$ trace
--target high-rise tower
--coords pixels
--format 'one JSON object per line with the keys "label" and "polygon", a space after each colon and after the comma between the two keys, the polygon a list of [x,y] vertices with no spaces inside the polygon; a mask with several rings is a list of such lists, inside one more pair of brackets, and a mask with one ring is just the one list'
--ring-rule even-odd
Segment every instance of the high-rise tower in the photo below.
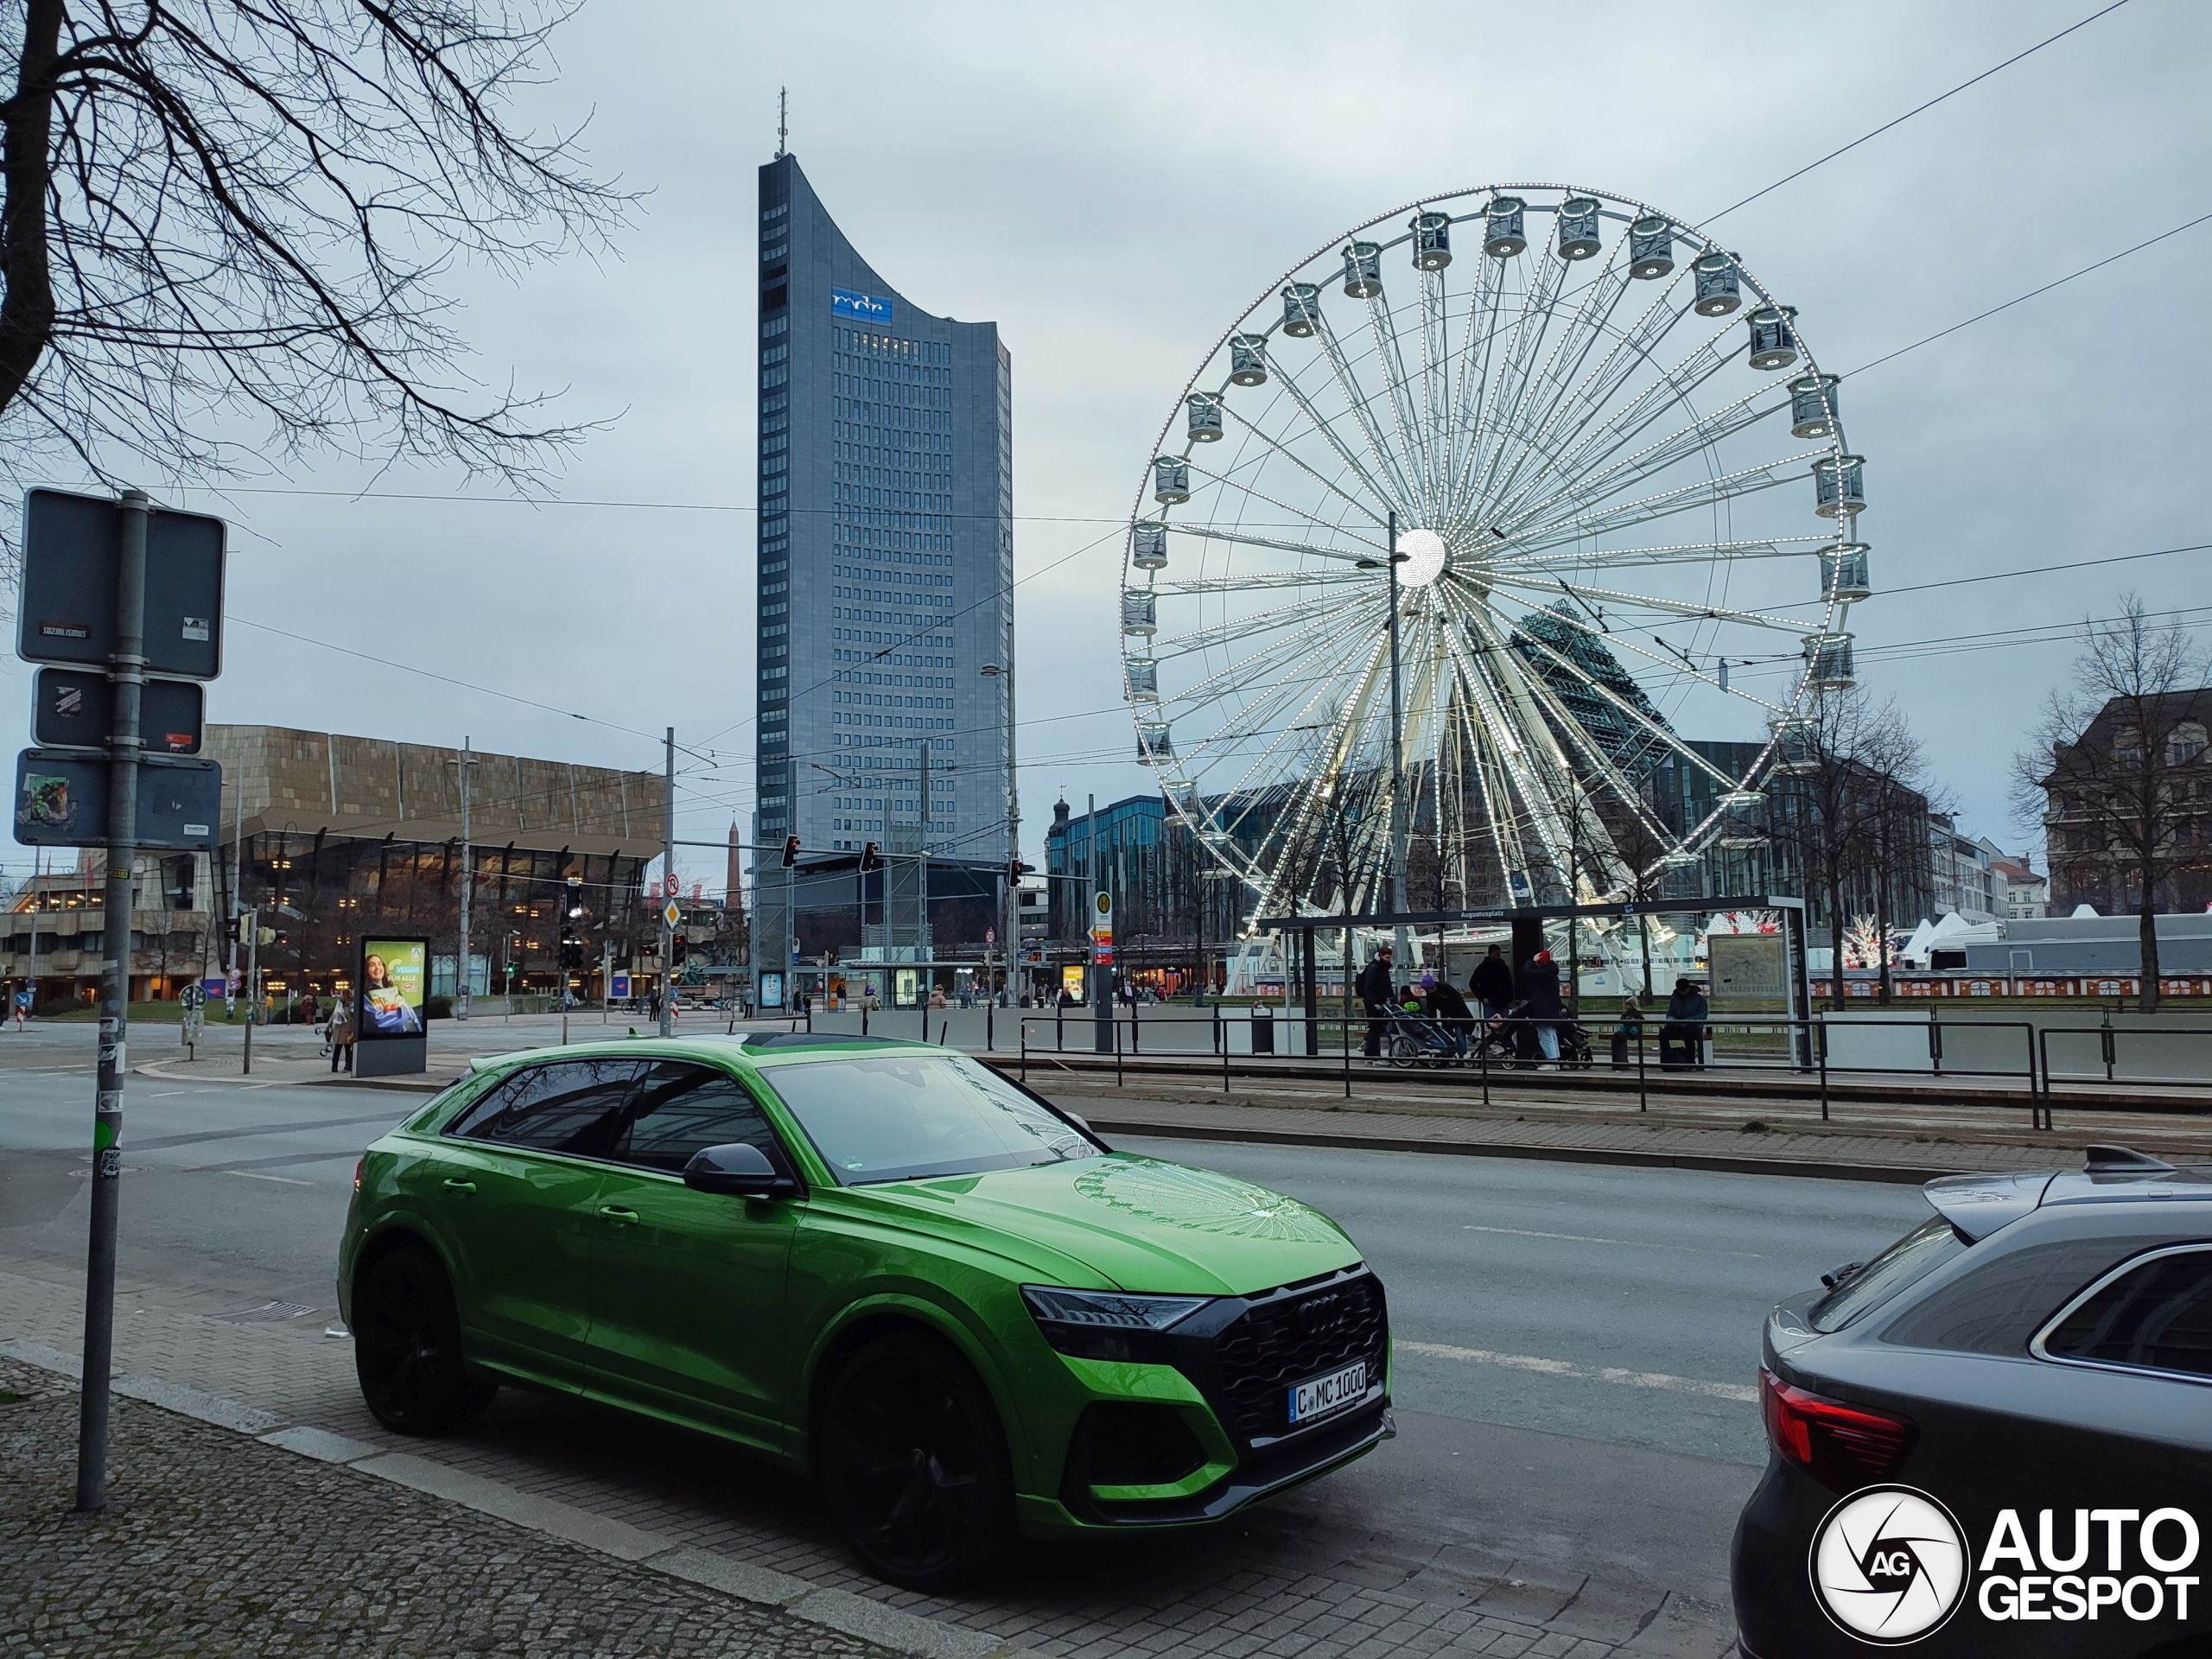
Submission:
{"label": "high-rise tower", "polygon": [[[792,156],[782,155],[759,169],[760,234],[757,836],[764,843],[797,834],[806,854],[856,849],[869,840],[954,859],[1005,860],[1011,782],[1010,661],[1013,645],[1010,360],[994,324],[955,322],[915,307],[861,259],[829,215]],[[761,905],[773,901],[773,876],[762,883]]]}

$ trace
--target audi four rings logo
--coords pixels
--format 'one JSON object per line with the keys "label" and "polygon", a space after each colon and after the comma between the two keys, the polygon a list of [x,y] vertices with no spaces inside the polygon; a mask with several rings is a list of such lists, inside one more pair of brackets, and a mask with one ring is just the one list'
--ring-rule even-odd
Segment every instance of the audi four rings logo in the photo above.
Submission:
{"label": "audi four rings logo", "polygon": [[1954,1516],[1939,1501],[1911,1487],[1885,1485],[1861,1490],[1832,1507],[1816,1531],[1809,1556],[1814,1597],[1833,1624],[1859,1640],[1878,1645],[1902,1645],[1917,1641],[1942,1626],[1967,1597],[1969,1558],[1965,1535]]}

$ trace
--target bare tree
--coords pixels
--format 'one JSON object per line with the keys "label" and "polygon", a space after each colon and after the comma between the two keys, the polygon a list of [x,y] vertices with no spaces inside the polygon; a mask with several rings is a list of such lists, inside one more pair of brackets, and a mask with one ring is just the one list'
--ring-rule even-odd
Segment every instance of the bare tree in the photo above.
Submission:
{"label": "bare tree", "polygon": [[[1919,746],[1893,701],[1875,702],[1863,686],[1825,692],[1814,704],[1808,732],[1811,765],[1779,778],[1770,815],[1770,834],[1790,853],[1808,898],[1824,912],[1830,942],[1834,1005],[1846,1006],[1845,931],[1850,913],[1885,883],[1882,858],[1907,856],[1906,837],[1916,832],[1923,849],[1926,842],[1926,798],[1912,786],[1923,766]],[[1880,907],[1890,910],[1895,898],[1885,894]]]}
{"label": "bare tree", "polygon": [[1900,721],[1887,771],[1869,780],[1859,837],[1870,913],[1874,920],[1879,1002],[1888,1004],[1895,995],[1891,939],[1900,922],[1918,917],[1932,890],[1930,810],[1939,809],[1926,791],[1924,759],[1919,744]]}
{"label": "bare tree", "polygon": [[312,446],[332,445],[382,460],[443,460],[519,483],[584,429],[549,423],[542,397],[464,385],[446,276],[458,266],[516,273],[528,263],[575,248],[598,251],[630,199],[584,171],[572,132],[537,133],[514,123],[516,94],[543,77],[548,35],[570,10],[559,0],[29,0],[0,8],[0,53],[15,66],[14,92],[0,104],[0,468],[16,483],[60,459],[111,482],[124,464],[185,474],[233,474]]}
{"label": "bare tree", "polygon": [[2158,1008],[2160,969],[2155,915],[2182,902],[2181,878],[2212,869],[2212,750],[2208,750],[2208,727],[2212,727],[2212,670],[2177,623],[2155,621],[2137,594],[2129,594],[2113,621],[2085,625],[2071,683],[2051,692],[2028,747],[2015,757],[2012,800],[2022,822],[2044,825],[2054,895],[2064,889],[2096,893],[2107,909],[2133,908],[2138,916],[2140,955],[2139,1009],[2148,1014]]}

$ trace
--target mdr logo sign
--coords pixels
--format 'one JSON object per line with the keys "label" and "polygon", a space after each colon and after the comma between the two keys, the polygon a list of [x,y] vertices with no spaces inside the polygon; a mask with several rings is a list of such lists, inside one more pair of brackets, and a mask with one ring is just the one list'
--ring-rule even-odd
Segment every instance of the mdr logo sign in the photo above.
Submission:
{"label": "mdr logo sign", "polygon": [[1939,1498],[1912,1487],[1885,1484],[1856,1491],[1833,1506],[1815,1534],[1808,1565],[1815,1602],[1838,1630],[1868,1647],[1902,1647],[1934,1638],[1929,1651],[1958,1655],[2071,1654],[2165,1659],[2212,1659],[2212,1637],[2204,1629],[2200,1562],[2202,1532],[2196,1516],[2180,1508],[1999,1510],[1985,1537],[1974,1538]]}

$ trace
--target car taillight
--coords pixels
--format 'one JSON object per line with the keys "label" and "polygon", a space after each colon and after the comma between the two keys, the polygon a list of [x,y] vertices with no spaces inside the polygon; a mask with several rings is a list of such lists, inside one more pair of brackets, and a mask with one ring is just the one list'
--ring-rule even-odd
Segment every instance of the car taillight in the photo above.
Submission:
{"label": "car taillight", "polygon": [[361,1189],[365,1160],[365,1156],[357,1160],[353,1182],[353,1189],[357,1194]]}
{"label": "car taillight", "polygon": [[1760,1376],[1763,1409],[1768,1436],[1777,1452],[1833,1491],[1843,1491],[1894,1475],[1916,1438],[1916,1429],[1909,1420],[1814,1394],[1785,1382],[1763,1368]]}

